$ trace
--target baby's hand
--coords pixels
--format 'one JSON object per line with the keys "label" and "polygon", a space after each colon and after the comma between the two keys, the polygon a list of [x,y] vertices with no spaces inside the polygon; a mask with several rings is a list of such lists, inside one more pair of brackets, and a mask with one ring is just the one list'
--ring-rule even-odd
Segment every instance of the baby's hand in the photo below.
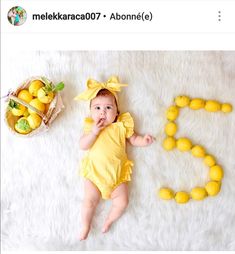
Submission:
{"label": "baby's hand", "polygon": [[150,136],[152,135],[147,134],[143,136],[143,146],[147,146],[153,143],[154,139],[154,137]]}
{"label": "baby's hand", "polygon": [[101,119],[98,120],[94,125],[92,129],[92,132],[97,136],[100,132],[105,126],[104,127],[104,122],[105,120],[101,118]]}

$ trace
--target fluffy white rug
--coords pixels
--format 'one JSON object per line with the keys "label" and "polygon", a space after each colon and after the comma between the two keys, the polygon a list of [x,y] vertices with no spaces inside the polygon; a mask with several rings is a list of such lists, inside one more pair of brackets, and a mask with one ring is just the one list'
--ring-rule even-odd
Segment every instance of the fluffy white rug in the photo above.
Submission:
{"label": "fluffy white rug", "polygon": [[[178,120],[179,130],[176,137],[187,136],[194,142],[202,145],[213,154],[224,168],[225,173],[220,194],[214,198],[210,197],[201,202],[191,201],[185,205],[179,205],[172,201],[162,201],[156,195],[156,191],[162,186],[169,186],[176,190],[189,190],[196,185],[204,186],[208,179],[208,168],[203,165],[202,160],[194,158],[188,153],[182,153],[176,150],[169,152],[164,151],[161,145],[164,135],[163,129],[166,122],[165,109],[172,104],[174,97],[181,94],[208,99],[214,99],[235,104],[235,52],[81,52],[23,52],[9,51],[3,56],[2,79],[2,95],[6,94],[9,88],[13,88],[32,75],[44,75],[55,82],[64,81],[66,87],[62,93],[65,109],[55,121],[49,131],[41,135],[29,138],[23,138],[12,135],[7,128],[1,115],[2,130],[1,141],[2,169],[1,173],[2,195],[1,199],[2,225],[1,237],[3,250],[235,250],[235,118],[235,114],[209,113],[203,110],[195,111],[182,109]],[[103,235],[100,230],[111,205],[111,201],[101,202],[94,217],[93,228],[87,240],[83,242],[78,242],[78,233],[80,229],[80,217],[83,192],[82,180],[77,173],[79,162],[84,154],[79,148],[78,141],[81,134],[83,119],[89,112],[87,103],[78,103],[72,99],[83,90],[88,76],[104,82],[110,75],[118,75],[121,81],[130,85],[120,94],[121,112],[129,111],[134,115],[136,131],[142,134],[149,133],[156,136],[157,140],[152,146],[145,148],[128,147],[129,157],[135,162],[130,189],[130,204],[125,214],[112,228],[109,233]],[[2,103],[2,113],[4,113],[4,108]]]}

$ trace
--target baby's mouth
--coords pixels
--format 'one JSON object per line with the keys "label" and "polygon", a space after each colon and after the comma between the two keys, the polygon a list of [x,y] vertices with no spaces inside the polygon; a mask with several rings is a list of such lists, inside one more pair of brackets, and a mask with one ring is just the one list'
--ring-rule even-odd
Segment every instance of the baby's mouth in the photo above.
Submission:
{"label": "baby's mouth", "polygon": [[105,122],[106,118],[100,118],[100,121]]}

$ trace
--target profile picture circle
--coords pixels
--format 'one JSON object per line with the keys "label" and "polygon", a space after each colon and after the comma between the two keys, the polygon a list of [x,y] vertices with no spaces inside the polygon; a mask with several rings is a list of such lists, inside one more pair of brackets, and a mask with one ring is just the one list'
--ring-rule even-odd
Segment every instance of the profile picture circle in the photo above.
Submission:
{"label": "profile picture circle", "polygon": [[18,6],[14,6],[16,7],[12,7],[8,12],[8,19],[9,23],[15,26],[19,26],[25,23],[25,22],[27,18],[27,14],[25,10],[22,7]]}

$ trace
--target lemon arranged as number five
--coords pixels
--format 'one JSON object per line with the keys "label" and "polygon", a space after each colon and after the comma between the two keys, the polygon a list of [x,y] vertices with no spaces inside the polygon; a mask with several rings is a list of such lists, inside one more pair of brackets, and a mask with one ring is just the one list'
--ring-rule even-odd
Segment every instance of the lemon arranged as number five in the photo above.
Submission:
{"label": "lemon arranged as number five", "polygon": [[221,181],[223,177],[223,170],[221,166],[217,164],[215,157],[207,152],[201,145],[197,144],[193,145],[189,138],[183,137],[176,139],[174,136],[178,129],[177,125],[174,121],[178,118],[180,112],[180,108],[188,107],[193,110],[204,109],[209,112],[216,112],[221,111],[225,113],[230,113],[233,109],[231,104],[227,103],[220,104],[220,102],[213,100],[205,100],[198,98],[194,98],[192,99],[187,96],[182,95],[175,98],[175,105],[170,106],[166,111],[166,115],[168,122],[165,127],[165,132],[167,136],[163,142],[163,146],[166,151],[170,151],[176,148],[182,152],[190,151],[193,156],[198,158],[202,158],[205,164],[210,168],[209,173],[210,181],[203,187],[196,187],[192,189],[190,193],[183,191],[179,191],[175,193],[172,189],[168,188],[161,188],[158,192],[159,197],[165,200],[169,200],[174,198],[177,203],[182,204],[187,203],[191,198],[195,200],[202,200],[208,196],[214,196],[218,194],[220,190],[221,186]]}

